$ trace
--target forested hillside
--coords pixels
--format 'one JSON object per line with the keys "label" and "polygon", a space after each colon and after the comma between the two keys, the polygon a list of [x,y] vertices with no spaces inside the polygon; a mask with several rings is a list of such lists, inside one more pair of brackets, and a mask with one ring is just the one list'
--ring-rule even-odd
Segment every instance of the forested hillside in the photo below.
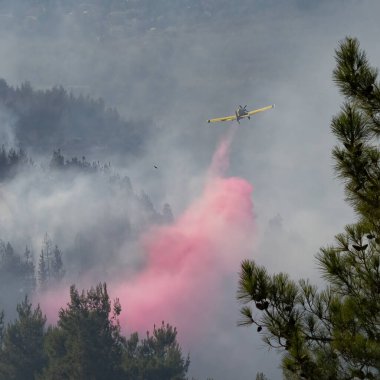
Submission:
{"label": "forested hillside", "polygon": [[48,155],[54,149],[61,149],[70,154],[81,154],[95,153],[99,155],[103,155],[111,150],[116,153],[121,153],[134,156],[140,154],[143,146],[143,136],[146,131],[147,125],[142,121],[138,123],[125,121],[121,118],[116,109],[106,107],[102,99],[94,99],[82,96],[75,96],[60,86],[45,90],[34,90],[31,85],[27,82],[16,88],[9,86],[3,78],[0,82],[0,109],[2,113],[8,116],[11,131],[14,135],[14,139],[21,148],[41,154]]}

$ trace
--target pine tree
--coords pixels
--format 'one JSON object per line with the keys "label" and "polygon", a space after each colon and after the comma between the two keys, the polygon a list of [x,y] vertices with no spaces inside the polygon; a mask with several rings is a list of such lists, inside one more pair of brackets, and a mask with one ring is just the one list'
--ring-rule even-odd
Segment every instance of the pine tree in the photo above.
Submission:
{"label": "pine tree", "polygon": [[4,329],[3,337],[0,354],[0,380],[34,380],[41,371],[45,363],[45,356],[43,351],[44,327],[47,319],[43,316],[39,306],[33,310],[32,305],[25,296],[24,301],[17,306],[18,318]]}
{"label": "pine tree", "polygon": [[63,265],[62,256],[62,252],[56,244],[53,250],[53,243],[46,232],[42,245],[41,252],[39,259],[38,270],[38,276],[40,288],[42,290],[46,289],[49,285],[53,285],[55,283],[59,283],[65,275],[65,271]]}
{"label": "pine tree", "polygon": [[53,244],[51,239],[50,238],[47,233],[46,233],[43,240],[41,251],[41,255],[43,256],[45,264],[46,273],[46,277],[47,281],[49,281],[51,276],[51,270],[52,252],[52,248]]}
{"label": "pine tree", "polygon": [[11,244],[8,242],[5,246],[4,244],[1,250],[2,250],[2,256],[1,258],[2,266],[5,270],[6,271],[13,272],[15,268],[19,266],[20,261],[20,257],[16,254]]}
{"label": "pine tree", "polygon": [[[0,296],[17,291],[17,293],[32,294],[35,288],[35,283],[34,266],[32,261],[30,252],[27,248],[23,258],[15,251],[10,243],[5,244],[0,241],[0,286],[2,293]],[[14,301],[14,307],[18,301],[16,298]]]}
{"label": "pine tree", "polygon": [[51,276],[55,282],[59,283],[62,279],[64,277],[65,271],[63,268],[62,253],[62,252],[58,247],[56,244],[52,254],[51,269]]}
{"label": "pine tree", "polygon": [[61,309],[57,327],[50,328],[47,333],[46,346],[48,357],[48,364],[43,373],[41,379],[90,379],[94,380],[113,379],[118,380],[122,375],[121,364],[122,350],[124,341],[120,333],[120,329],[117,318],[121,311],[119,301],[114,301],[113,314],[110,318],[111,306],[106,285],[100,285],[80,294],[73,285],[70,289],[70,302],[65,309]]}
{"label": "pine tree", "polygon": [[124,363],[127,379],[140,380],[185,380],[190,363],[189,355],[184,359],[180,346],[177,341],[177,330],[168,324],[162,323],[161,327],[154,326],[153,334],[147,333],[146,338],[140,341],[137,333],[132,334],[130,338],[126,343],[126,351]]}
{"label": "pine tree", "polygon": [[27,246],[25,247],[24,258],[25,275],[24,278],[24,287],[25,293],[30,295],[35,289],[36,285],[35,271],[35,267],[33,262],[33,258],[31,252]]}
{"label": "pine tree", "polygon": [[48,277],[47,267],[45,259],[44,253],[42,250],[39,258],[38,271],[38,278],[40,287],[42,290],[46,289],[47,285]]}
{"label": "pine tree", "polygon": [[357,223],[347,225],[344,232],[336,235],[334,244],[321,249],[316,258],[327,285],[322,291],[303,279],[296,283],[286,274],[269,275],[266,269],[249,260],[244,261],[241,268],[238,297],[245,305],[241,309],[242,318],[240,325],[255,325],[268,345],[286,351],[282,363],[285,377],[291,379],[380,379],[380,152],[377,139],[380,135],[380,85],[377,79],[377,69],[370,66],[365,53],[356,39],[346,38],[336,51],[336,67],[334,71],[334,80],[345,98],[345,102],[338,116],[333,118],[331,128],[339,143],[333,150],[337,173],[344,183],[346,198],[357,214]]}
{"label": "pine tree", "polygon": [[62,154],[60,149],[56,150],[58,151],[53,151],[53,156],[51,160],[49,165],[51,169],[60,169],[64,168],[65,163],[64,162],[64,157]]}

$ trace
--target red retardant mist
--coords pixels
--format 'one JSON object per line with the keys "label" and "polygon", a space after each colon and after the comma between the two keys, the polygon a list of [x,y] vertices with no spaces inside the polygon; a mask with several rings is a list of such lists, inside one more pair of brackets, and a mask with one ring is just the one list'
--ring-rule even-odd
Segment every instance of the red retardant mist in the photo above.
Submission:
{"label": "red retardant mist", "polygon": [[112,293],[119,297],[122,305],[121,325],[129,331],[145,331],[152,328],[153,324],[160,325],[162,320],[177,327],[183,340],[189,343],[223,312],[223,286],[228,278],[236,278],[242,258],[251,257],[254,238],[254,219],[252,199],[252,185],[243,179],[233,177],[223,178],[228,167],[230,146],[233,136],[234,130],[230,130],[220,143],[213,157],[212,163],[202,192],[177,219],[172,225],[153,227],[142,236],[142,242],[147,254],[147,262],[145,268],[133,278],[125,279],[125,283],[111,284]]}

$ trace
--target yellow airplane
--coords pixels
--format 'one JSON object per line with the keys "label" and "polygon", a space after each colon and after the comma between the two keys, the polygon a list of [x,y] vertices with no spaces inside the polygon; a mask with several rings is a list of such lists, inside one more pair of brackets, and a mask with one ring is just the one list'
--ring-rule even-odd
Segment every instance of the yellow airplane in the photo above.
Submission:
{"label": "yellow airplane", "polygon": [[235,112],[235,115],[231,116],[209,119],[208,122],[209,123],[225,121],[230,121],[237,120],[238,123],[240,123],[240,119],[246,118],[246,116],[249,120],[251,116],[257,113],[265,111],[271,109],[275,107],[274,103],[273,105],[268,106],[258,109],[250,111],[247,111],[246,107],[248,106],[246,104],[243,108],[240,104],[239,107]]}

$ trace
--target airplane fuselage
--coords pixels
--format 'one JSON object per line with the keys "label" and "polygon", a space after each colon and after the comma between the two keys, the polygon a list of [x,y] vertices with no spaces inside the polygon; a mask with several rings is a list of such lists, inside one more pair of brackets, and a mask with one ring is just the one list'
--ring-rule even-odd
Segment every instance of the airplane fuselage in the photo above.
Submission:
{"label": "airplane fuselage", "polygon": [[235,111],[236,119],[239,123],[239,120],[243,118],[244,116],[248,115],[248,113],[245,108],[240,107]]}

